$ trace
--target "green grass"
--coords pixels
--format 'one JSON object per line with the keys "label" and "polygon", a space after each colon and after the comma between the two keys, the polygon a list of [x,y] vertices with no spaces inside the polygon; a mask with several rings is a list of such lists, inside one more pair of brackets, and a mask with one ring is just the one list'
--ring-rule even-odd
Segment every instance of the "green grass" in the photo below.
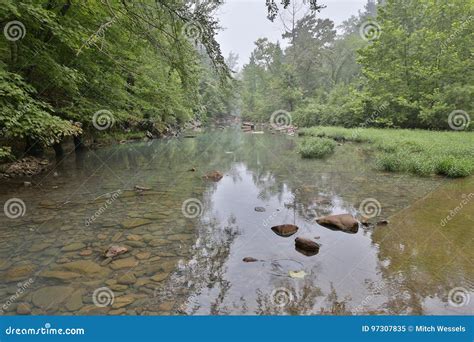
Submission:
{"label": "green grass", "polygon": [[434,131],[398,129],[355,128],[349,129],[338,127],[313,127],[300,130],[300,134],[306,139],[313,137],[331,139],[338,141],[350,141],[360,143],[366,143],[367,148],[375,151],[375,164],[381,170],[393,172],[407,172],[422,176],[429,176],[435,174],[446,176],[451,178],[464,177],[474,174],[474,132]]}
{"label": "green grass", "polygon": [[303,158],[321,158],[332,153],[336,145],[336,144],[332,139],[315,137],[309,137],[303,139],[300,143],[298,147],[299,152]]}

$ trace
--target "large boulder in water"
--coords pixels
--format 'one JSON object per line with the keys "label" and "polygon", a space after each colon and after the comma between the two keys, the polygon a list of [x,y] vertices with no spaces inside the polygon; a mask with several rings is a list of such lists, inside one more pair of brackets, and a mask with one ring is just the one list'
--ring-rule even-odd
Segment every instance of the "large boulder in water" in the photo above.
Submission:
{"label": "large boulder in water", "polygon": [[315,220],[317,223],[327,228],[335,230],[340,230],[349,233],[357,233],[359,225],[359,223],[352,215],[348,214],[341,214],[337,215],[332,215],[321,217]]}

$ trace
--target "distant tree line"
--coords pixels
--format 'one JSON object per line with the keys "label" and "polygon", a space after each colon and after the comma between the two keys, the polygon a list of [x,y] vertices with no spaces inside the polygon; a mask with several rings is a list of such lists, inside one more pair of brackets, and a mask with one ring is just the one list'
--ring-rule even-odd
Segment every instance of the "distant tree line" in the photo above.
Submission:
{"label": "distant tree line", "polygon": [[350,127],[362,126],[443,129],[449,129],[448,116],[455,111],[460,111],[466,124],[472,115],[474,91],[474,3],[470,0],[393,0],[381,1],[369,0],[363,11],[344,22],[338,31],[331,20],[321,18],[317,12],[305,12],[306,8],[294,2],[279,14],[285,30],[282,38],[288,41],[285,48],[264,38],[259,39],[249,61],[240,74],[243,116],[251,120],[268,121],[272,113],[279,110],[290,111],[293,123],[300,126],[335,125]]}

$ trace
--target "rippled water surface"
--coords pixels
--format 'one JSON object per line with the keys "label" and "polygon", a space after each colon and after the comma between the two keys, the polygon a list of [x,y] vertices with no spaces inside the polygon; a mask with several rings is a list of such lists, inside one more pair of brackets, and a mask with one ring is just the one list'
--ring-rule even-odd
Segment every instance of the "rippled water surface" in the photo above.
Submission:
{"label": "rippled water surface", "polygon": [[[34,178],[32,187],[25,187],[19,182],[3,183],[0,192],[1,204],[15,197],[25,202],[25,216],[13,219],[0,215],[0,302],[4,314],[26,313],[41,314],[397,314],[472,314],[474,298],[453,304],[453,293],[472,298],[474,284],[473,225],[474,201],[467,196],[474,191],[474,178],[447,181],[440,178],[417,178],[409,175],[384,173],[374,170],[371,156],[358,144],[345,144],[337,147],[335,154],[326,160],[302,160],[295,150],[297,138],[270,134],[245,134],[232,128],[202,134],[192,139],[178,139],[119,145],[69,156],[53,172]],[[313,222],[315,217],[335,213],[358,213],[360,204],[367,198],[377,199],[381,206],[380,218],[389,218],[387,226],[359,227],[358,233],[352,234],[327,229]],[[306,256],[295,250],[294,240],[298,235],[321,243],[318,255]],[[270,227],[287,223],[299,226],[297,234],[287,238],[276,235]],[[102,255],[110,245],[126,246],[130,251],[109,262]],[[221,171],[225,176],[218,182],[205,181],[202,176],[213,170]],[[445,225],[440,223],[464,200],[464,204]],[[260,261],[247,263],[241,260],[252,256]],[[135,184],[152,190],[134,191]],[[297,278],[289,276],[296,271]]]}

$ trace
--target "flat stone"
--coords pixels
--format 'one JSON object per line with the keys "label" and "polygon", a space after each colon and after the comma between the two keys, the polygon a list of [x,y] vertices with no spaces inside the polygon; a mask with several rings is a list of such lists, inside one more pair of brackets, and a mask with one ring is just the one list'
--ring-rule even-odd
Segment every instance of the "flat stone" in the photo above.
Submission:
{"label": "flat stone", "polygon": [[100,264],[100,266],[105,266],[109,264],[111,262],[112,262],[113,259],[111,258],[107,258],[103,260]]}
{"label": "flat stone", "polygon": [[105,240],[107,237],[107,235],[103,234],[98,234],[97,237],[99,240]]}
{"label": "flat stone", "polygon": [[42,251],[51,246],[50,244],[46,243],[37,243],[39,244],[35,244],[29,248],[29,251],[33,253],[36,253]]}
{"label": "flat stone", "polygon": [[127,241],[123,243],[125,244],[132,247],[138,248],[142,248],[146,247],[146,243],[142,241]]}
{"label": "flat stone", "polygon": [[70,296],[65,305],[67,310],[72,311],[76,311],[80,309],[83,305],[82,298],[84,291],[81,289],[76,291]]}
{"label": "flat stone", "polygon": [[141,287],[149,283],[150,283],[150,279],[146,278],[141,278],[139,279],[138,279],[136,283],[135,282],[134,286],[139,287]]}
{"label": "flat stone", "polygon": [[131,234],[127,236],[127,240],[134,241],[140,241],[144,238],[142,236],[133,234]]}
{"label": "flat stone", "polygon": [[127,285],[118,284],[114,284],[108,287],[113,291],[122,292],[127,290],[129,286]]}
{"label": "flat stone", "polygon": [[64,270],[77,273],[88,276],[105,275],[109,273],[109,270],[100,266],[94,262],[89,260],[80,260],[58,265],[56,268],[59,270]]}
{"label": "flat stone", "polygon": [[113,261],[110,266],[113,270],[117,270],[127,268],[132,268],[138,265],[139,262],[133,257],[129,257],[129,258],[120,259],[116,260]]}
{"label": "flat stone", "polygon": [[32,301],[34,305],[44,310],[51,308],[57,309],[57,307],[69,297],[74,291],[73,287],[61,286],[47,286],[39,289],[32,294]]}
{"label": "flat stone", "polygon": [[75,242],[75,243],[70,244],[61,248],[61,251],[66,252],[76,251],[82,249],[86,247],[87,246],[83,243],[79,242]]}
{"label": "flat stone", "polygon": [[161,303],[160,303],[158,307],[159,310],[162,311],[171,311],[173,308],[175,304],[175,302],[173,301],[165,301]]}
{"label": "flat stone", "polygon": [[168,244],[171,242],[165,239],[154,239],[149,242],[149,244],[150,246],[155,247]]}
{"label": "flat stone", "polygon": [[321,217],[315,220],[317,223],[327,228],[334,230],[340,230],[347,233],[357,233],[358,229],[358,222],[352,215],[348,214],[341,214],[337,215],[332,215]]}
{"label": "flat stone", "polygon": [[116,242],[120,240],[123,235],[123,232],[117,232],[116,235],[115,233],[111,239],[112,242]]}
{"label": "flat stone", "polygon": [[168,279],[169,273],[159,273],[150,278],[152,280],[156,282],[159,282],[165,280],[167,277]]}
{"label": "flat stone", "polygon": [[57,260],[56,263],[58,264],[62,264],[70,262],[71,260],[67,258],[61,258]]}
{"label": "flat stone", "polygon": [[19,315],[27,315],[31,314],[31,308],[29,304],[27,303],[18,303],[16,310],[16,313]]}
{"label": "flat stone", "polygon": [[79,313],[83,315],[101,315],[106,314],[109,310],[109,308],[107,307],[99,307],[95,305],[86,305],[79,310]]}
{"label": "flat stone", "polygon": [[175,234],[173,235],[169,235],[167,238],[167,239],[172,241],[187,240],[192,238],[194,236],[191,234]]}
{"label": "flat stone", "polygon": [[81,256],[89,256],[93,254],[93,251],[90,249],[84,249],[86,250],[82,250],[79,254]]}
{"label": "flat stone", "polygon": [[138,218],[128,218],[130,219],[126,219],[121,223],[124,228],[129,229],[137,228],[138,227],[152,223],[152,221],[148,219]]}
{"label": "flat stone", "polygon": [[132,295],[126,295],[118,297],[115,298],[113,303],[112,306],[113,309],[117,309],[122,308],[129,305],[135,301],[135,297]]}
{"label": "flat stone", "polygon": [[77,278],[81,276],[80,274],[74,272],[64,271],[44,271],[40,273],[40,277],[52,279],[55,279],[63,281],[69,280]]}
{"label": "flat stone", "polygon": [[110,315],[122,315],[126,313],[126,309],[125,308],[121,308],[116,310],[111,310],[107,313]]}
{"label": "flat stone", "polygon": [[107,279],[109,280],[105,281],[105,284],[110,286],[116,284],[117,284],[117,280],[113,279]]}
{"label": "flat stone", "polygon": [[0,271],[7,269],[12,265],[10,261],[6,259],[0,259]]}
{"label": "flat stone", "polygon": [[30,264],[31,265],[25,265],[15,266],[7,270],[3,278],[6,282],[9,282],[23,280],[25,279],[33,276],[36,269],[36,266],[34,266]]}
{"label": "flat stone", "polygon": [[140,260],[145,260],[150,258],[151,254],[150,252],[140,252],[135,255],[136,258]]}
{"label": "flat stone", "polygon": [[132,273],[127,273],[117,278],[117,282],[118,284],[129,285],[134,284],[137,280],[134,274]]}

